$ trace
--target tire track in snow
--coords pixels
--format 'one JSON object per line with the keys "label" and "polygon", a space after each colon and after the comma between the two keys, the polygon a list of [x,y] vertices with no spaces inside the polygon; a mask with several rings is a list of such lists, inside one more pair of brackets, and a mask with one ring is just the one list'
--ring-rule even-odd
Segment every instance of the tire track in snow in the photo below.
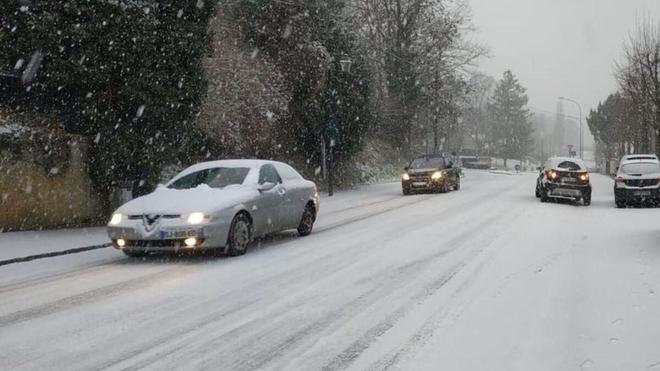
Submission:
{"label": "tire track in snow", "polygon": [[37,318],[64,311],[100,300],[105,300],[119,295],[127,291],[132,291],[145,288],[157,283],[163,278],[170,276],[176,270],[179,274],[187,272],[189,274],[194,271],[190,269],[184,270],[177,268],[155,272],[144,276],[134,277],[128,280],[114,284],[86,291],[82,293],[70,296],[33,307],[17,311],[6,315],[0,316],[0,327],[6,327]]}

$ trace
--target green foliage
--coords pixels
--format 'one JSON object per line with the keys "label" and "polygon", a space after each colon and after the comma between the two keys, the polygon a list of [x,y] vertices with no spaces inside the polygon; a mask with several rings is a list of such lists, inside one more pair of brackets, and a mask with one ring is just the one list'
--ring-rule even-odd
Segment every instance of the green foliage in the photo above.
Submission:
{"label": "green foliage", "polygon": [[[235,2],[228,6],[228,11],[239,24],[246,42],[271,58],[285,77],[292,98],[288,106],[289,117],[279,122],[279,142],[283,148],[297,149],[299,153],[291,155],[307,159],[313,163],[318,163],[320,155],[320,141],[326,127],[334,115],[337,121],[338,135],[336,159],[348,158],[360,149],[368,128],[373,118],[369,110],[370,74],[363,51],[359,50],[353,37],[341,22],[344,3],[336,0],[297,0],[286,2],[276,2],[264,0]],[[353,62],[351,73],[342,72],[339,61],[345,56],[350,57]],[[325,101],[329,95],[333,101],[328,110]]]}
{"label": "green foliage", "polygon": [[505,159],[513,158],[517,159],[521,159],[531,151],[533,143],[532,133],[534,129],[529,121],[530,113],[526,107],[528,100],[525,88],[521,86],[517,79],[511,71],[506,71],[496,88],[489,104],[489,110],[491,122],[491,135],[492,145],[496,150],[498,155]]}
{"label": "green foliage", "polygon": [[0,38],[9,51],[0,57],[0,69],[5,70],[20,58],[27,60],[34,50],[40,49],[45,52],[44,63],[37,80],[29,89],[29,93],[16,104],[41,110],[58,112],[68,130],[86,135],[92,144],[90,166],[94,180],[102,191],[107,191],[114,181],[134,178],[146,172],[152,175],[166,162],[193,154],[202,146],[191,143],[192,124],[206,88],[202,64],[209,47],[208,22],[215,11],[215,3],[211,1],[199,2],[161,1],[157,2],[54,0],[34,2],[26,6],[24,1],[10,0],[0,5]]}

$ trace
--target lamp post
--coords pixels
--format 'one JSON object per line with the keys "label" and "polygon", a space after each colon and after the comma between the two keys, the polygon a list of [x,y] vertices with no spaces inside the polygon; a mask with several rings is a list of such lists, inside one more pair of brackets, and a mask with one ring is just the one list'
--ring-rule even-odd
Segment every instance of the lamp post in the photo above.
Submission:
{"label": "lamp post", "polygon": [[[325,141],[329,143],[328,150],[328,196],[331,197],[334,193],[333,175],[334,169],[334,150],[338,137],[338,131],[336,116],[330,111],[330,118],[326,124],[325,137]],[[350,73],[353,61],[348,57],[344,57],[339,61],[342,73]],[[331,110],[331,106],[330,102],[326,102],[326,109]],[[335,94],[331,94],[330,96],[336,98]]]}
{"label": "lamp post", "polygon": [[564,97],[559,97],[560,100],[567,101],[573,103],[578,106],[580,116],[580,120],[579,124],[580,128],[579,142],[580,152],[580,159],[584,160],[583,153],[583,133],[582,112],[582,108],[580,104],[576,101],[572,99]]}

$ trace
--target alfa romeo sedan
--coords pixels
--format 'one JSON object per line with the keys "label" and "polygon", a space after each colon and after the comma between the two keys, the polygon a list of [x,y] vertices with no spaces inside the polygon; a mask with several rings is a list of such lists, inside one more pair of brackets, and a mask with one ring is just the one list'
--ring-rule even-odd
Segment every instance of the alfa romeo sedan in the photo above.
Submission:
{"label": "alfa romeo sedan", "polygon": [[455,167],[453,163],[442,155],[424,155],[414,159],[409,166],[405,168],[405,172],[402,176],[402,190],[404,195],[425,191],[447,192],[450,190],[460,190],[460,169]]}
{"label": "alfa romeo sedan", "polygon": [[280,162],[256,160],[225,160],[197,164],[183,171],[166,184],[150,194],[133,200],[120,207],[113,215],[108,225],[108,233],[114,247],[133,257],[140,256],[153,252],[176,252],[188,250],[214,250],[233,256],[244,254],[253,239],[275,232],[296,228],[301,237],[311,233],[319,208],[319,196],[315,184],[305,179],[289,165]]}
{"label": "alfa romeo sedan", "polygon": [[546,202],[551,199],[565,199],[574,200],[578,203],[581,199],[586,207],[591,204],[591,196],[592,190],[590,182],[590,177],[586,166],[581,160],[573,158],[554,157],[549,159],[546,163],[543,168],[539,168],[540,175],[537,179],[536,190],[536,195],[542,202]]}
{"label": "alfa romeo sedan", "polygon": [[618,170],[614,185],[615,203],[618,208],[623,208],[629,205],[639,205],[644,204],[657,205],[660,200],[660,161],[653,159],[645,159],[643,160],[630,160],[622,162]]}

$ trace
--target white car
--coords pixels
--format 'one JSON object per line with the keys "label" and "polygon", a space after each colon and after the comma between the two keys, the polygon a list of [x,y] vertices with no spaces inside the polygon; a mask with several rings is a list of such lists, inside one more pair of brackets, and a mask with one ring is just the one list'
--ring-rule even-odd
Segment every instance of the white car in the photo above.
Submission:
{"label": "white car", "polygon": [[624,208],[628,205],[633,204],[645,204],[658,205],[660,202],[660,161],[651,159],[633,160],[622,161],[617,171],[614,187],[615,203],[618,208]]}
{"label": "white car", "polygon": [[252,160],[224,160],[197,164],[183,171],[166,184],[150,194],[130,201],[115,211],[108,225],[108,234],[115,248],[122,250],[127,256],[141,256],[151,252],[202,249],[214,249],[233,256],[244,254],[250,242],[255,238],[283,230],[296,229],[301,236],[310,235],[319,210],[319,196],[315,184],[305,179],[289,165],[274,161]]}

